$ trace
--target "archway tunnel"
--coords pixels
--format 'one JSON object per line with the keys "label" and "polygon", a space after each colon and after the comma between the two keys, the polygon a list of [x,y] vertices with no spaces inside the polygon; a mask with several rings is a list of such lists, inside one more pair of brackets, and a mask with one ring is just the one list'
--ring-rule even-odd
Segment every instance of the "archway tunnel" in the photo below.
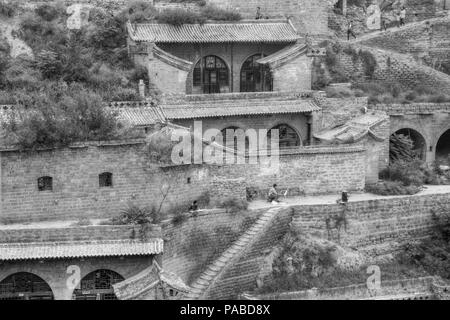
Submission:
{"label": "archway tunnel", "polygon": [[426,141],[424,137],[417,131],[413,129],[408,128],[404,128],[396,131],[390,138],[390,161],[413,159],[414,158],[424,160],[426,160]]}
{"label": "archway tunnel", "polygon": [[450,165],[450,130],[449,128],[439,139],[436,148],[436,161],[441,164]]}

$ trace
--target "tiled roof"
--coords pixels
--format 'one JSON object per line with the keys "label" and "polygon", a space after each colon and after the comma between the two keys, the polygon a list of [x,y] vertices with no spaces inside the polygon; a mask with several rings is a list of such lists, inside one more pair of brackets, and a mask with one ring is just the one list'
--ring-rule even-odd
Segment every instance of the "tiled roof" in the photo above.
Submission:
{"label": "tiled roof", "polygon": [[133,300],[145,294],[151,290],[158,284],[163,284],[165,287],[168,286],[183,293],[187,293],[190,289],[176,274],[168,272],[161,268],[158,263],[154,260],[152,265],[138,274],[112,286],[117,297],[121,300]]}
{"label": "tiled roof", "polygon": [[299,99],[290,100],[280,99],[269,100],[261,99],[254,99],[252,100],[244,100],[202,101],[196,102],[192,101],[183,103],[173,104],[163,104],[161,107],[168,119],[190,119],[215,117],[254,115],[287,114],[313,112],[321,109],[313,100]]}
{"label": "tiled roof", "polygon": [[0,260],[18,260],[60,258],[100,257],[115,256],[124,256],[147,255],[159,254],[163,252],[163,240],[159,238],[149,239],[144,242],[132,240],[91,241],[87,242],[59,242],[23,243],[16,243],[0,244]]}
{"label": "tiled roof", "polygon": [[152,124],[160,122],[165,122],[166,117],[160,107],[147,107],[123,107],[115,109],[117,111],[119,119],[131,123],[132,125],[141,126]]}
{"label": "tiled roof", "polygon": [[128,24],[128,32],[131,39],[138,42],[173,43],[233,43],[240,42],[244,43],[281,42],[288,43],[297,41],[299,37],[296,30],[289,20],[245,20],[236,22],[210,22],[203,24],[186,24],[179,26],[164,24],[153,23],[147,24]]}
{"label": "tiled roof", "polygon": [[331,129],[327,129],[314,135],[314,137],[323,141],[330,142],[347,143],[351,143],[359,141],[367,135],[369,135],[374,139],[378,141],[382,141],[385,139],[377,136],[371,129],[375,126],[386,120],[387,120],[388,116],[386,114],[374,113],[371,114],[365,114],[357,117],[340,126]]}

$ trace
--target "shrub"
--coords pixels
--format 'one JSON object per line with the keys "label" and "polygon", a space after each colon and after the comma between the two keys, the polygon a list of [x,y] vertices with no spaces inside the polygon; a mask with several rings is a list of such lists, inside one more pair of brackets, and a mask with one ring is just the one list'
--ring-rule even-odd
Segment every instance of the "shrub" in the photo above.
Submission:
{"label": "shrub", "polygon": [[122,15],[125,15],[131,23],[143,23],[152,21],[156,17],[157,13],[156,9],[153,6],[150,2],[146,1],[132,1],[126,8],[122,13]]}
{"label": "shrub", "polygon": [[127,208],[123,209],[120,215],[111,219],[112,224],[117,225],[140,225],[152,223],[160,223],[160,217],[155,207],[143,207],[143,208],[133,204],[129,204]]}
{"label": "shrub", "polygon": [[0,3],[0,16],[2,16],[10,18],[14,17],[18,10],[18,4],[14,1],[7,1],[1,0]]}
{"label": "shrub", "polygon": [[211,5],[209,5],[202,9],[201,14],[203,16],[207,19],[209,20],[226,21],[238,21],[242,19],[242,17],[238,11],[232,10],[221,9]]}
{"label": "shrub", "polygon": [[236,213],[238,212],[247,210],[248,206],[248,202],[247,201],[235,198],[227,198],[219,204],[219,208],[225,208],[227,213]]}
{"label": "shrub", "polygon": [[363,63],[365,74],[368,78],[372,78],[374,74],[375,70],[377,66],[377,62],[375,58],[372,53],[368,51],[360,50],[359,55]]}
{"label": "shrub", "polygon": [[157,18],[158,22],[163,23],[170,24],[176,26],[180,26],[184,24],[202,24],[206,22],[206,18],[197,13],[181,9],[170,9],[162,11]]}
{"label": "shrub", "polygon": [[54,83],[46,88],[42,88],[42,92],[27,94],[21,103],[24,111],[19,111],[20,122],[13,117],[5,124],[6,134],[9,138],[13,137],[10,143],[16,144],[26,149],[31,149],[41,147],[61,147],[76,141],[97,140],[108,140],[116,138],[117,133],[122,126],[118,120],[115,113],[104,108],[104,102],[100,96],[78,85],[67,86],[63,83]]}
{"label": "shrub", "polygon": [[386,196],[393,195],[412,195],[416,194],[421,191],[421,188],[413,185],[405,186],[402,182],[396,181],[384,181],[379,183],[366,185],[366,191],[374,194]]}
{"label": "shrub", "polygon": [[183,224],[188,218],[186,214],[183,212],[178,212],[180,213],[176,213],[172,220],[171,219],[173,225],[176,226]]}
{"label": "shrub", "polygon": [[380,178],[391,181],[397,181],[402,183],[406,186],[412,185],[419,186],[423,185],[426,180],[425,169],[426,171],[426,165],[423,161],[419,160],[406,161],[404,160],[399,160],[392,163],[385,169],[380,172]]}
{"label": "shrub", "polygon": [[59,17],[60,14],[64,13],[64,9],[60,6],[58,6],[47,4],[43,4],[36,8],[35,10],[38,16],[45,20],[46,21],[50,21],[54,20]]}

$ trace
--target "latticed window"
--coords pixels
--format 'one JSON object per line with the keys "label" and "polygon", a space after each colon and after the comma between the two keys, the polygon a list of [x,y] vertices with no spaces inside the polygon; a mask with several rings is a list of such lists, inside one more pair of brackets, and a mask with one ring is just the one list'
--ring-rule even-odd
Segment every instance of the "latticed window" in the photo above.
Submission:
{"label": "latticed window", "polygon": [[53,300],[53,295],[52,291],[49,286],[44,280],[37,276],[30,273],[22,272],[11,275],[2,281],[0,283],[0,300]]}
{"label": "latticed window", "polygon": [[80,285],[80,289],[74,290],[75,300],[118,300],[114,293],[112,285],[125,280],[120,274],[110,270],[101,269],[93,272],[84,277],[81,281]]}
{"label": "latticed window", "polygon": [[112,180],[113,176],[112,173],[108,172],[105,172],[99,175],[99,186],[102,187],[111,187],[113,186],[113,182]]}
{"label": "latticed window", "polygon": [[206,56],[199,61],[196,65],[193,72],[193,83],[194,87],[201,87],[201,91],[204,93],[221,93],[229,91],[229,72],[227,67],[224,61],[218,57],[214,56]]}
{"label": "latticed window", "polygon": [[296,147],[301,146],[302,142],[300,137],[294,129],[288,125],[284,124],[282,124],[273,128],[268,132],[268,136],[269,140],[268,143],[270,147],[271,130],[278,130],[279,134],[279,146],[281,149],[285,148]]}
{"label": "latticed window", "polygon": [[49,191],[53,190],[53,181],[52,177],[46,176],[44,177],[42,177],[38,178],[38,190],[41,191]]}

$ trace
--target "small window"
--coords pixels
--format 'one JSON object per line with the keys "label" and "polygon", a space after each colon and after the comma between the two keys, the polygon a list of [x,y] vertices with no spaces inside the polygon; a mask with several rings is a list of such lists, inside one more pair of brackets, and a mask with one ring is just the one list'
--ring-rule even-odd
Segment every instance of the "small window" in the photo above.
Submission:
{"label": "small window", "polygon": [[49,191],[53,190],[52,177],[46,176],[44,177],[42,177],[38,178],[38,190],[41,191]]}
{"label": "small window", "polygon": [[191,184],[191,179],[189,176],[187,179],[187,184]]}
{"label": "small window", "polygon": [[102,187],[112,187],[113,183],[112,178],[112,173],[106,172],[99,175],[99,186]]}

